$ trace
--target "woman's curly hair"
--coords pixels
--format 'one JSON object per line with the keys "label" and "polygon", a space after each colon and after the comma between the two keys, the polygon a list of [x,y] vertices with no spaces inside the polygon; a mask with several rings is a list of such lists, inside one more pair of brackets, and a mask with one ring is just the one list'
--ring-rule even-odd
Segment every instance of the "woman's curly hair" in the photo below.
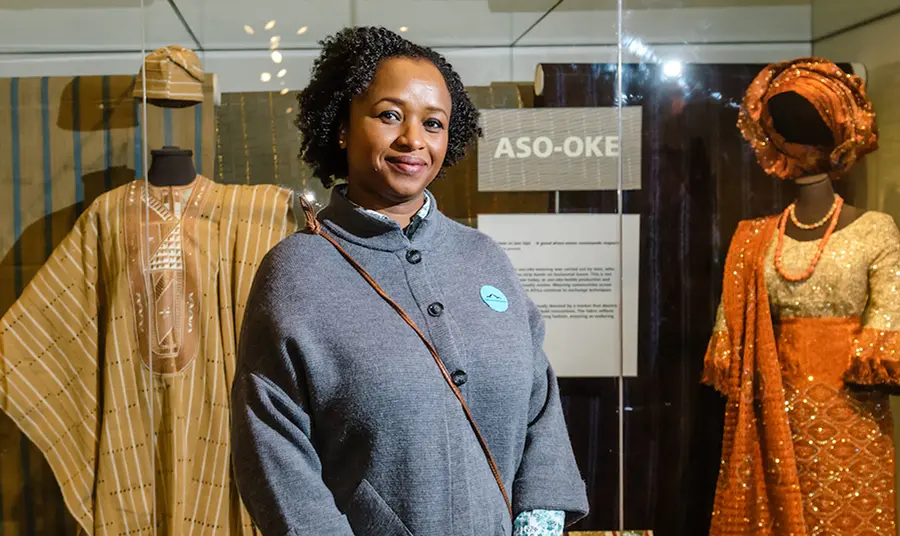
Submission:
{"label": "woman's curly hair", "polygon": [[299,110],[296,122],[301,134],[301,158],[312,167],[313,175],[319,178],[326,188],[331,187],[336,179],[346,178],[348,173],[346,154],[338,145],[340,129],[348,119],[351,99],[365,92],[373,79],[377,68],[383,60],[397,57],[429,60],[442,74],[451,97],[452,106],[448,135],[448,147],[442,170],[458,162],[464,155],[467,148],[482,133],[479,124],[479,113],[466,92],[459,76],[443,56],[428,48],[414,44],[387,29],[379,27],[353,27],[344,29],[322,41],[322,52],[314,63],[309,86],[298,96]]}

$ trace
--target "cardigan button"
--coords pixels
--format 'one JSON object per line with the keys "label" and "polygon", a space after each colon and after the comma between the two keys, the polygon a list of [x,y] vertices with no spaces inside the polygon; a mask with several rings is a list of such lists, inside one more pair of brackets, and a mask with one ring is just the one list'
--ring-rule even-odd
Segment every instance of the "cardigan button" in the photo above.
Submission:
{"label": "cardigan button", "polygon": [[438,302],[434,302],[428,306],[427,310],[429,315],[433,317],[437,317],[441,316],[444,310],[444,306]]}
{"label": "cardigan button", "polygon": [[417,264],[422,261],[422,257],[420,251],[414,249],[407,251],[406,256],[407,261],[411,264]]}
{"label": "cardigan button", "polygon": [[460,387],[467,382],[467,374],[461,370],[457,370],[451,374],[451,379],[456,386]]}

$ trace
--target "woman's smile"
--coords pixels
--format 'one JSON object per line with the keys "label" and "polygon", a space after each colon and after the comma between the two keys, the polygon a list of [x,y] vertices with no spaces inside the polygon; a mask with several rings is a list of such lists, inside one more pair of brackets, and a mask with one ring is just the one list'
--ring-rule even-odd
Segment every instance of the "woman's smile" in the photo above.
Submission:
{"label": "woman's smile", "polygon": [[426,161],[419,157],[407,155],[401,155],[384,158],[392,170],[404,175],[417,176],[428,170],[428,165]]}

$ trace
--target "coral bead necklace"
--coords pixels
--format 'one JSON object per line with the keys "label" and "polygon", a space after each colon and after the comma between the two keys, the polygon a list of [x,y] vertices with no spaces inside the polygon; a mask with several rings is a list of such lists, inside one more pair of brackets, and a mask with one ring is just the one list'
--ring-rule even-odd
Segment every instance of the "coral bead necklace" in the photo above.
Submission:
{"label": "coral bead necklace", "polygon": [[[831,220],[823,238],[819,242],[816,252],[807,268],[800,274],[790,274],[784,269],[783,262],[783,244],[786,231],[787,220],[794,215],[795,205],[793,203],[785,210],[780,219],[775,256],[775,266],[778,273],[788,281],[797,282],[805,280],[812,276],[816,266],[821,258],[829,239],[836,228],[843,203],[843,199],[836,195],[834,204],[829,212]],[[820,226],[825,223],[823,220],[822,224],[816,225],[812,229]]]}

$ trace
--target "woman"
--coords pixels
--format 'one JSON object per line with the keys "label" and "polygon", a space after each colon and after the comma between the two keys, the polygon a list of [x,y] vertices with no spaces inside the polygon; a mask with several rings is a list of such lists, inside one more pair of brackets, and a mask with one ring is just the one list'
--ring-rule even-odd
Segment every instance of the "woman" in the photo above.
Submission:
{"label": "woman", "polygon": [[478,231],[455,223],[440,213],[426,186],[444,169],[459,161],[479,133],[477,113],[455,72],[443,57],[381,28],[351,28],[325,40],[310,83],[300,98],[301,153],[327,188],[338,178],[347,182],[334,188],[328,207],[308,221],[309,231],[287,238],[269,254],[256,279],[247,310],[233,391],[234,464],[241,497],[265,535],[504,535],[518,533],[560,535],[563,527],[587,514],[586,498],[564,423],[556,378],[542,351],[543,324],[538,310],[525,294],[502,248]]}

